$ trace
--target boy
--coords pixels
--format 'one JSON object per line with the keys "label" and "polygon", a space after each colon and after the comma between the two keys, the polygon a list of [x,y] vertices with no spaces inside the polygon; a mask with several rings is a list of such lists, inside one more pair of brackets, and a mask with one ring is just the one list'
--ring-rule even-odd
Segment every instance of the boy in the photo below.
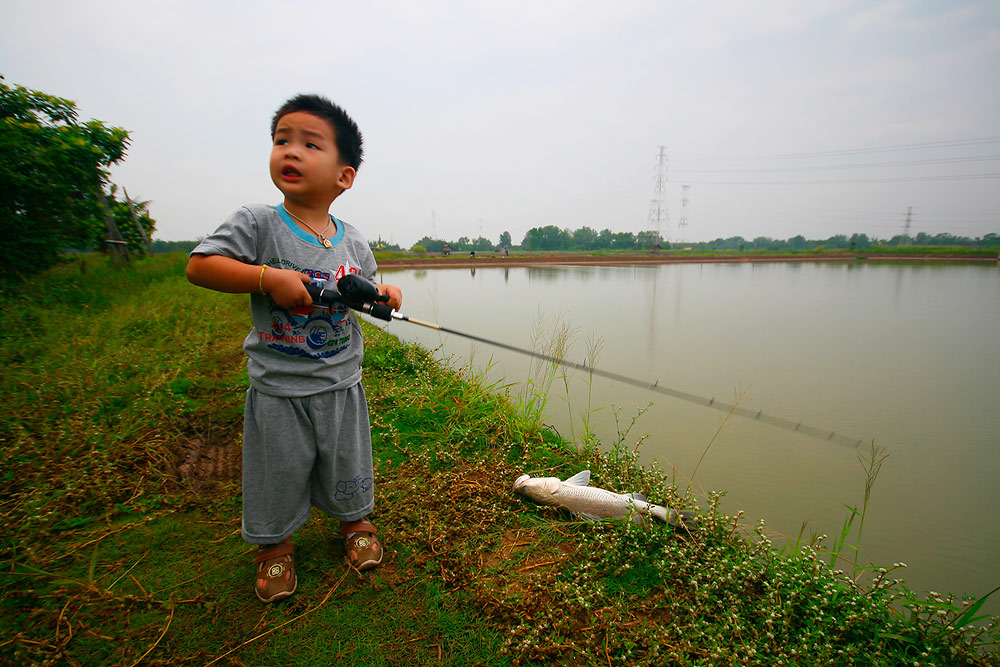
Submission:
{"label": "boy", "polygon": [[[384,552],[367,517],[374,507],[373,471],[367,403],[360,380],[363,345],[359,323],[344,305],[330,311],[311,308],[312,301],[305,287],[311,281],[327,281],[331,286],[346,273],[357,273],[374,283],[377,263],[360,231],[329,214],[331,202],[352,186],[362,159],[362,136],[356,124],[340,107],[317,95],[299,95],[287,101],[272,117],[271,179],[285,197],[279,206],[255,205],[241,208],[192,251],[187,269],[188,280],[197,285],[229,293],[249,293],[254,327],[244,341],[250,380],[244,417],[242,537],[257,546],[255,590],[260,601],[269,602],[293,595],[297,585],[291,536],[308,518],[312,504],[340,521],[348,559],[359,571],[380,565]],[[389,296],[387,306],[399,310],[402,292],[395,286],[378,284],[378,293]]]}

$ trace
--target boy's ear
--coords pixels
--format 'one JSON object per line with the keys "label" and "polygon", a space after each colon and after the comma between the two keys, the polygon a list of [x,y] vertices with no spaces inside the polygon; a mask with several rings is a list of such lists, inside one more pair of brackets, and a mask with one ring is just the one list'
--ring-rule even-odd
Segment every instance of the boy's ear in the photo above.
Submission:
{"label": "boy's ear", "polygon": [[350,166],[341,166],[337,184],[342,190],[346,190],[352,187],[356,174],[356,170]]}

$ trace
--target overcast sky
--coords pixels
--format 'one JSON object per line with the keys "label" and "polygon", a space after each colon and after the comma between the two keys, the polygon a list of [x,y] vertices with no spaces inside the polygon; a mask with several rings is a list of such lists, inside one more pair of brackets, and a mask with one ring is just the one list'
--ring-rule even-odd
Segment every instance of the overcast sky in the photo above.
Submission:
{"label": "overcast sky", "polygon": [[151,200],[159,239],[186,240],[206,235],[242,203],[281,201],[267,172],[270,116],[285,99],[300,92],[318,92],[346,107],[366,136],[366,158],[354,187],[334,203],[332,213],[357,225],[365,235],[408,246],[426,234],[450,240],[483,235],[495,242],[505,229],[519,242],[529,228],[548,225],[629,231],[650,230],[660,145],[667,156],[660,231],[671,241],[757,236],[822,238],[858,232],[885,239],[902,232],[908,206],[913,208],[911,230],[972,236],[1000,232],[1000,1],[964,1],[730,0],[719,2],[628,1],[382,2],[145,2],[0,0],[0,70],[9,85],[18,84],[77,101],[82,119],[95,118],[131,131],[132,147],[112,178],[136,198]]}

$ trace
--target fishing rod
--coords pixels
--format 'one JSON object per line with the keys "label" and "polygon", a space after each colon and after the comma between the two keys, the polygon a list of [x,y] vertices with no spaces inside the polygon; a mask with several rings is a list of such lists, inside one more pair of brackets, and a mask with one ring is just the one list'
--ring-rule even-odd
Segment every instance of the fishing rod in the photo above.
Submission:
{"label": "fishing rod", "polygon": [[336,303],[342,303],[354,309],[385,321],[400,320],[448,334],[454,335],[549,362],[564,367],[574,369],[706,407],[822,440],[856,448],[862,444],[862,440],[829,430],[765,413],[761,410],[753,410],[731,403],[701,396],[660,385],[658,380],[651,383],[617,373],[600,369],[594,366],[576,362],[449,328],[439,324],[405,316],[385,305],[389,297],[379,295],[375,286],[357,275],[349,274],[337,281],[337,290],[307,285],[317,307],[328,307]]}

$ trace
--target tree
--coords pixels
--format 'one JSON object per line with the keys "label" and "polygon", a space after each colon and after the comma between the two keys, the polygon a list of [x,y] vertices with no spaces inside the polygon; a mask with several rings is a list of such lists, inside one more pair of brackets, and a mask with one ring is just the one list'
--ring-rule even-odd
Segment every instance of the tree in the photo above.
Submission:
{"label": "tree", "polygon": [[658,245],[662,247],[668,245],[658,231],[654,230],[647,230],[639,232],[635,236],[636,240],[635,242],[638,249],[644,249],[653,247]]}
{"label": "tree", "polygon": [[385,241],[380,236],[376,239],[368,239],[369,247],[374,251],[402,251],[403,249],[397,244]]}
{"label": "tree", "polygon": [[[142,253],[148,252],[145,243],[140,235],[128,203],[124,198],[120,200],[116,198],[117,186],[112,184],[110,190],[109,204],[112,210],[114,220],[123,239],[131,252]],[[151,237],[155,229],[155,221],[150,217],[148,209],[151,202],[132,200],[132,207],[135,212],[135,216],[145,231],[147,238]],[[99,248],[104,245],[105,236],[105,228],[102,224],[97,230],[97,234],[91,240],[93,246]]]}
{"label": "tree", "polygon": [[610,248],[617,250],[627,250],[634,249],[636,245],[635,235],[630,232],[620,232],[612,234]]}
{"label": "tree", "polygon": [[590,227],[584,226],[572,232],[572,248],[578,250],[591,250],[597,247],[598,238],[598,233]]}
{"label": "tree", "polygon": [[824,247],[836,249],[845,249],[850,247],[850,243],[846,235],[841,234],[832,236],[823,243]]}
{"label": "tree", "polygon": [[866,234],[861,234],[855,233],[850,238],[849,245],[852,250],[866,250],[871,247],[871,242]]}
{"label": "tree", "polygon": [[741,250],[746,247],[747,242],[742,236],[735,236],[724,239],[722,238],[718,238],[713,241],[708,242],[708,247],[717,250]]}
{"label": "tree", "polygon": [[78,123],[75,102],[19,86],[9,87],[0,76],[0,238],[0,261],[15,274],[28,275],[54,264],[66,249],[88,247],[103,227],[103,215],[98,207],[97,194],[108,182],[108,167],[123,160],[128,144],[128,131],[93,120]]}
{"label": "tree", "polygon": [[489,251],[493,250],[493,246],[492,242],[485,238],[481,236],[471,241],[471,249],[477,251]]}
{"label": "tree", "polygon": [[438,239],[432,239],[428,236],[425,236],[415,243],[424,249],[424,252],[440,252],[446,243],[445,241]]}
{"label": "tree", "polygon": [[549,225],[541,228],[533,228],[528,231],[522,243],[523,248],[531,250],[563,250],[569,247],[571,238],[569,232],[561,230],[553,225]]}
{"label": "tree", "polygon": [[509,231],[505,231],[500,234],[499,245],[502,247],[508,247],[512,245],[512,240],[511,235]]}

